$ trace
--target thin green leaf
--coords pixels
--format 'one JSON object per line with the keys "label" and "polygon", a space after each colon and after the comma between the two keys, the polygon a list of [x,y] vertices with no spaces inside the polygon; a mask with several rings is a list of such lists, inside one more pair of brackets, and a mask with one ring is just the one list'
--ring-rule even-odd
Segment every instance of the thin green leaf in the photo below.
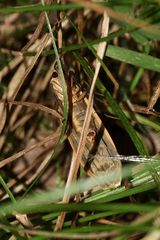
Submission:
{"label": "thin green leaf", "polygon": [[16,203],[16,198],[15,200],[14,196],[10,190],[2,177],[1,175],[0,177],[0,184],[1,184],[8,195],[13,203]]}
{"label": "thin green leaf", "polygon": [[38,13],[36,12],[49,11],[57,11],[57,10],[61,11],[65,11],[70,9],[74,9],[74,10],[82,8],[83,7],[76,3],[69,3],[60,5],[60,4],[55,3],[53,4],[48,5],[34,4],[24,6],[8,7],[4,8],[0,8],[0,13],[3,14],[7,14],[16,13],[33,12]]}
{"label": "thin green leaf", "polygon": [[[64,101],[63,117],[63,119],[64,117],[63,124],[60,136],[58,140],[57,145],[61,143],[63,140],[64,135],[66,130],[68,120],[69,108],[67,87],[63,71],[62,66],[59,55],[58,50],[56,45],[56,41],[52,31],[49,19],[47,14],[45,11],[45,15],[48,27],[51,37],[54,50],[58,67],[59,72],[60,76],[62,89]],[[43,6],[45,5],[43,0],[41,0]]]}
{"label": "thin green leaf", "polygon": [[160,59],[156,58],[146,54],[137,52],[132,50],[127,49],[111,45],[109,45],[106,52],[106,56],[107,56],[113,59],[130,64],[132,64],[132,65],[146,69],[152,70],[153,71],[160,72]]}

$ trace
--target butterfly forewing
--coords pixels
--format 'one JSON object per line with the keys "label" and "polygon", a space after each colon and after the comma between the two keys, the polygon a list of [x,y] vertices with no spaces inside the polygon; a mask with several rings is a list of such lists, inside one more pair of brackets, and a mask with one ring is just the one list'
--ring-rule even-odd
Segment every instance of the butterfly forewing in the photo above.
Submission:
{"label": "butterfly forewing", "polygon": [[[90,124],[85,144],[85,147],[82,159],[81,160],[81,165],[89,176],[96,176],[100,175],[102,176],[111,175],[112,172],[114,175],[105,185],[106,187],[111,188],[118,187],[121,183],[121,162],[119,157],[115,146],[108,132],[102,123],[96,112],[93,110]],[[79,141],[82,130],[83,123],[88,102],[86,98],[79,98],[79,101],[75,96],[75,92],[74,90],[76,86],[73,86],[72,90],[70,93],[72,96],[70,106],[71,104],[71,109],[70,129],[69,133],[68,138],[73,150],[76,151],[78,146]],[[51,81],[54,91],[57,96],[58,100],[60,103],[60,108],[64,107],[63,106],[63,96],[62,92],[61,83],[57,71],[53,76]],[[112,160],[111,156],[118,156]]]}

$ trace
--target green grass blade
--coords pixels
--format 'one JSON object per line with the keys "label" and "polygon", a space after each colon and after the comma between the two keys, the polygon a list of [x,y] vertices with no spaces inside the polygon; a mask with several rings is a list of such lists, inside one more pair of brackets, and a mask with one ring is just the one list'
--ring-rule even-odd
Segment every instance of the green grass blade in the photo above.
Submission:
{"label": "green grass blade", "polygon": [[[31,195],[26,198],[22,200],[21,199],[14,203],[3,204],[0,209],[0,218],[6,217],[6,216],[11,214],[16,211],[17,212],[29,213],[38,212],[49,212],[54,209],[54,211],[61,211],[60,204],[52,204],[61,200],[65,191],[71,196],[75,196],[75,194],[83,193],[84,191],[88,191],[93,188],[97,186],[105,184],[112,175],[114,176],[114,172],[107,175],[108,176],[91,177],[87,179],[82,179],[78,181],[71,184],[67,189],[65,188],[56,189],[52,191],[38,193],[33,195]],[[100,193],[96,193],[95,195],[90,197],[84,201],[89,204],[94,201],[101,203],[105,203],[124,198],[124,197],[131,196],[135,194],[145,192],[157,188],[157,184],[154,183],[154,179],[149,174],[149,179],[144,175],[138,183],[142,185],[136,186],[131,189],[127,189],[124,187],[120,187],[111,191],[108,189]],[[124,169],[124,173],[126,168],[126,172],[125,177],[130,176],[130,169],[128,172],[128,166]],[[132,183],[136,185],[136,181]],[[142,182],[142,178],[144,179]],[[97,204],[92,204],[95,205]],[[53,209],[52,206],[53,205]]]}
{"label": "green grass blade", "polygon": [[[63,118],[63,124],[60,136],[57,144],[61,143],[63,140],[64,135],[66,130],[68,120],[69,108],[67,86],[64,75],[61,62],[60,59],[58,51],[56,44],[56,41],[52,31],[49,19],[47,14],[45,11],[45,15],[48,27],[51,37],[54,50],[58,67],[59,72],[60,76],[62,89],[64,101]],[[44,2],[45,1],[41,0],[43,6],[44,6]]]}
{"label": "green grass blade", "polygon": [[6,192],[13,203],[16,203],[16,198],[15,200],[14,196],[10,190],[2,177],[0,175],[0,183],[3,187]]}
{"label": "green grass blade", "polygon": [[0,8],[0,13],[3,14],[19,13],[30,12],[36,12],[34,13],[45,11],[57,11],[57,10],[61,11],[65,11],[70,9],[74,9],[74,10],[82,8],[83,7],[79,5],[74,3],[70,3],[59,5],[61,4],[53,3],[55,4],[46,5],[44,6],[40,4],[35,4],[27,5],[12,7]]}
{"label": "green grass blade", "polygon": [[106,52],[106,56],[107,56],[113,59],[130,64],[132,64],[132,65],[146,69],[152,70],[153,71],[160,72],[160,59],[156,58],[146,54],[137,52],[135,51],[123,48],[111,45],[109,45]]}

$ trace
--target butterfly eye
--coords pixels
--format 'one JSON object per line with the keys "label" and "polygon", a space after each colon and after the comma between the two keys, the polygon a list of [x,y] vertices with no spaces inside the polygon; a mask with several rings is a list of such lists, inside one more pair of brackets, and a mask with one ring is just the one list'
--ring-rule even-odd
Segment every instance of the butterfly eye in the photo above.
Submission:
{"label": "butterfly eye", "polygon": [[90,130],[87,135],[87,136],[89,140],[89,141],[93,143],[95,140],[96,132],[92,130]]}
{"label": "butterfly eye", "polygon": [[57,70],[56,72],[55,70],[52,74],[52,75],[53,78],[57,78],[58,76]]}

